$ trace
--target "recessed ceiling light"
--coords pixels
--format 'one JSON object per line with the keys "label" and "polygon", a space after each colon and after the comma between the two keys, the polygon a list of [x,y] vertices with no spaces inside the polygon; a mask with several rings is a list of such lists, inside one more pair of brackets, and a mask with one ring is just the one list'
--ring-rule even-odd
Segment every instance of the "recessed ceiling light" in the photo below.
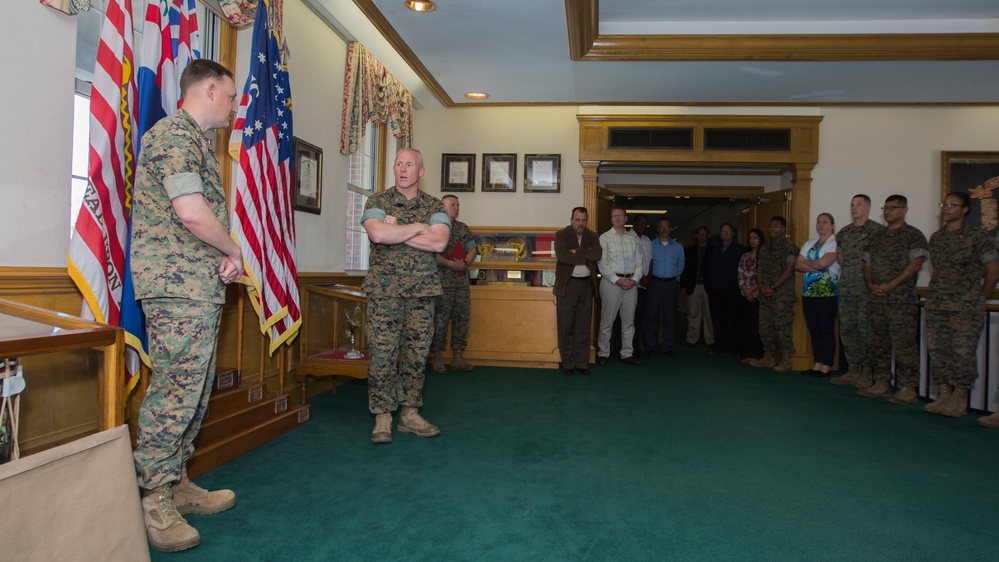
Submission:
{"label": "recessed ceiling light", "polygon": [[431,11],[435,9],[435,3],[429,0],[405,0],[404,4],[410,9],[417,12],[427,12]]}
{"label": "recessed ceiling light", "polygon": [[484,100],[490,97],[490,95],[486,93],[480,92],[470,92],[465,94],[466,98],[474,100]]}

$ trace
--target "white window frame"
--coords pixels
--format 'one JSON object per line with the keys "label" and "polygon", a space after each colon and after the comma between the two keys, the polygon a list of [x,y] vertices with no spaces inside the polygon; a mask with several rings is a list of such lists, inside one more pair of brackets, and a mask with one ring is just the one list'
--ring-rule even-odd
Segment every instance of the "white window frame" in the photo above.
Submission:
{"label": "white window frame", "polygon": [[369,122],[365,127],[360,148],[356,153],[348,156],[346,221],[345,234],[345,270],[350,274],[362,274],[367,271],[370,252],[370,243],[360,221],[368,197],[382,189],[379,183],[379,170],[384,163],[383,144],[380,137],[384,134],[384,127]]}

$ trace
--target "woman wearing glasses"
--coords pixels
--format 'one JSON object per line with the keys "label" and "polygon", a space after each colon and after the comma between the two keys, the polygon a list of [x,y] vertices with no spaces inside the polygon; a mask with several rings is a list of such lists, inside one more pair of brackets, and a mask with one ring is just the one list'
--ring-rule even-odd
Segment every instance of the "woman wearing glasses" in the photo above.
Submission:
{"label": "woman wearing glasses", "polygon": [[[933,270],[926,301],[928,341],[933,376],[937,385],[937,399],[924,407],[925,411],[951,417],[961,417],[967,412],[968,393],[978,379],[977,348],[979,339],[985,323],[985,299],[999,280],[999,258],[993,241],[984,230],[966,223],[965,218],[970,211],[970,197],[965,192],[949,194],[940,205],[940,213],[944,226],[930,237],[929,248]],[[979,423],[987,427],[999,427],[999,412],[979,419]]]}

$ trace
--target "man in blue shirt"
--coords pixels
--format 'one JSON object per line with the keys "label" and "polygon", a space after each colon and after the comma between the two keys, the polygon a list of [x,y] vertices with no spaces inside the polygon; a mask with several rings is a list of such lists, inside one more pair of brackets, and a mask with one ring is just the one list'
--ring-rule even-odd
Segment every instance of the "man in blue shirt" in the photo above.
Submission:
{"label": "man in blue shirt", "polygon": [[648,356],[654,355],[656,347],[656,328],[661,319],[660,345],[661,353],[666,356],[674,357],[675,353],[672,349],[674,337],[674,315],[680,277],[684,269],[685,261],[685,252],[681,244],[671,238],[671,222],[665,218],[660,218],[657,223],[658,238],[652,241],[652,263],[650,273],[651,277],[647,291],[647,307],[645,317],[645,343]]}

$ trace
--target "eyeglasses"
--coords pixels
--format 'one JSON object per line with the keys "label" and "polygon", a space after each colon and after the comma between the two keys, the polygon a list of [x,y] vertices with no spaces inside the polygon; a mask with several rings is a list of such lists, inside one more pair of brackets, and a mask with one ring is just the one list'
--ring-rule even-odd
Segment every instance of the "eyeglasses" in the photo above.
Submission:
{"label": "eyeglasses", "polygon": [[884,206],[880,208],[883,211],[902,209],[907,208],[904,206]]}
{"label": "eyeglasses", "polygon": [[961,204],[949,203],[945,202],[941,202],[938,206],[942,209],[947,208],[945,209],[950,209],[958,207],[962,207],[965,205]]}

